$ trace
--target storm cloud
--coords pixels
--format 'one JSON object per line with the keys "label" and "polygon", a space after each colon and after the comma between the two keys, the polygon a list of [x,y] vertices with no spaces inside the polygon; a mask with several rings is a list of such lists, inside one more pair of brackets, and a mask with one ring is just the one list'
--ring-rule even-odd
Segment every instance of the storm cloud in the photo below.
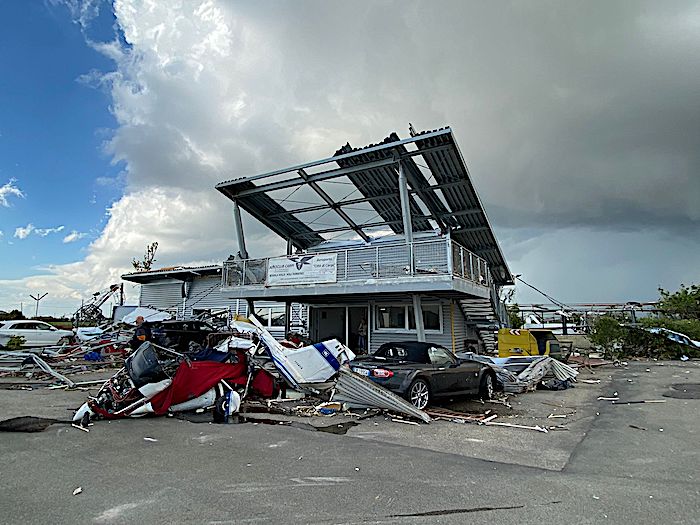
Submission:
{"label": "storm cloud", "polygon": [[[111,42],[91,43],[114,60],[114,69],[96,76],[99,86],[109,90],[118,126],[104,148],[123,167],[124,197],[111,208],[106,228],[82,263],[84,270],[96,264],[114,278],[148,241],[158,240],[163,265],[218,260],[235,251],[229,202],[212,188],[217,182],[329,156],[348,140],[355,147],[377,142],[393,131],[406,136],[409,121],[420,131],[451,125],[512,270],[564,301],[654,299],[657,285],[673,287],[699,278],[700,168],[700,5],[696,2],[504,2],[449,1],[285,2],[169,2],[116,0],[113,8],[121,37]],[[247,217],[250,252],[257,256],[284,249],[281,241]],[[120,253],[109,252],[107,239],[124,239]],[[519,301],[542,300],[522,289]],[[61,267],[48,277],[66,282]],[[159,213],[147,213],[142,209],[149,201]]]}

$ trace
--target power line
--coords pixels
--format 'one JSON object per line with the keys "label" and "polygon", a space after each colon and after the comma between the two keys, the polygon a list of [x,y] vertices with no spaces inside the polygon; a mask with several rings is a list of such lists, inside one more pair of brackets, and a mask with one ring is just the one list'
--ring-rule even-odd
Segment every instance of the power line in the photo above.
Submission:
{"label": "power line", "polygon": [[554,304],[565,310],[570,310],[570,307],[564,303],[555,299],[541,290],[536,287],[525,281],[518,275],[516,275],[515,278],[516,279],[539,293],[545,297],[549,300]]}

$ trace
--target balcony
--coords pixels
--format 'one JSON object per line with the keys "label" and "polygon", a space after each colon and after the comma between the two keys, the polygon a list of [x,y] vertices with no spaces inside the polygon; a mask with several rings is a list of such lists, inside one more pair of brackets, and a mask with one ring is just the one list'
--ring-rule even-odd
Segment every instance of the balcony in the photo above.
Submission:
{"label": "balcony", "polygon": [[335,295],[389,293],[434,292],[459,292],[487,298],[492,283],[487,261],[447,238],[441,237],[427,240],[417,240],[409,244],[399,241],[364,246],[310,251],[290,257],[232,260],[223,263],[222,293],[229,298],[276,299]]}

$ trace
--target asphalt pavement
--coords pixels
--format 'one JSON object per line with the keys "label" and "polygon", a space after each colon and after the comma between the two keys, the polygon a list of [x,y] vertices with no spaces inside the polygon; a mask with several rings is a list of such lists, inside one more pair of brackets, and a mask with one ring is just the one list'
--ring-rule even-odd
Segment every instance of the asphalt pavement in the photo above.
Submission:
{"label": "asphalt pavement", "polygon": [[[88,433],[60,424],[36,434],[0,433],[0,520],[4,523],[312,523],[323,524],[412,523],[700,523],[698,429],[700,399],[669,397],[670,385],[700,383],[700,362],[630,362],[628,367],[595,370],[601,384],[582,384],[570,391],[525,394],[515,399],[512,413],[497,408],[500,421],[547,422],[564,428],[547,432],[436,422],[419,428],[378,418],[363,421],[343,436],[278,425],[248,423],[219,425],[166,418],[97,422]],[[21,415],[64,417],[83,400],[85,393],[43,390],[29,392],[0,390],[1,419]],[[666,401],[662,403],[612,404],[599,396],[635,401]],[[553,413],[567,414],[567,418],[547,418]]]}

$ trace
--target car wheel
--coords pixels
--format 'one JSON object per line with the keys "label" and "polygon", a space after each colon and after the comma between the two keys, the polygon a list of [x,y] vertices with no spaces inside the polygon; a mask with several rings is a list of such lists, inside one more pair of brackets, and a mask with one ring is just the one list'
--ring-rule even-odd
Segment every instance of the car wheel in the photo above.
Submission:
{"label": "car wheel", "polygon": [[430,389],[428,383],[422,379],[416,379],[411,385],[408,392],[408,399],[415,407],[421,410],[427,406],[430,400]]}
{"label": "car wheel", "polygon": [[489,400],[494,398],[495,387],[495,383],[494,378],[492,373],[486,372],[482,377],[479,390],[479,394],[482,399]]}

